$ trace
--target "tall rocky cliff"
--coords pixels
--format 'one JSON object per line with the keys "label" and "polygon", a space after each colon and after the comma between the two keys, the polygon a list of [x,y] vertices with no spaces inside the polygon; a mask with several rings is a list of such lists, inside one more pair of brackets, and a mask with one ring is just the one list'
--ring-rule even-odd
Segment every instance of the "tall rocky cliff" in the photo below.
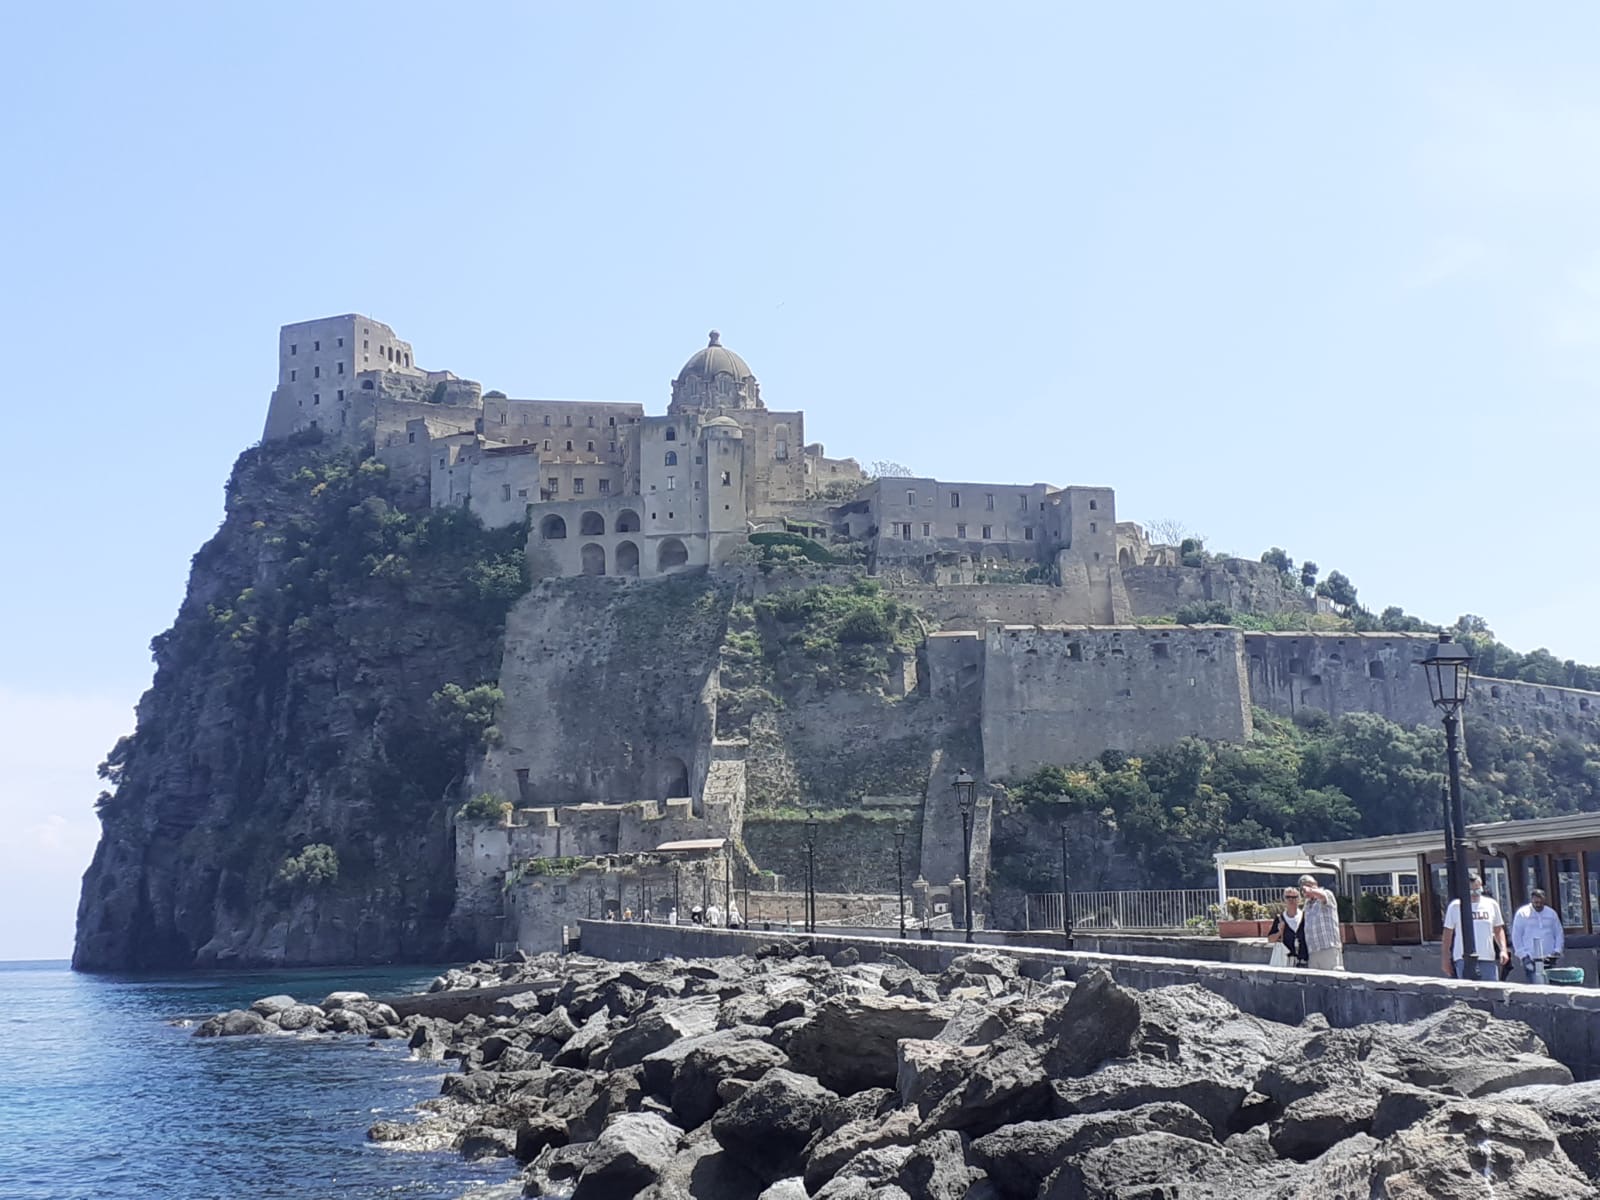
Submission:
{"label": "tall rocky cliff", "polygon": [[156,678],[138,706],[136,731],[114,748],[101,770],[113,789],[101,796],[102,839],[82,885],[74,966],[91,970],[438,959],[450,952],[445,932],[454,889],[447,797],[470,757],[489,739],[506,608],[525,590],[520,528],[490,532],[456,510],[409,514],[392,503],[384,466],[294,439],[245,451],[230,478],[223,526],[194,558],[187,594],[173,627],[153,641]]}

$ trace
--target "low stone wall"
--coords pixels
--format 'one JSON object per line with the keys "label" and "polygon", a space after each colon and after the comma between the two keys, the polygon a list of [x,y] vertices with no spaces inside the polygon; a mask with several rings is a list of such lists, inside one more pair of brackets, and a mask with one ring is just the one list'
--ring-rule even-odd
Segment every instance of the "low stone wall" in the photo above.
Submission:
{"label": "low stone wall", "polygon": [[[1600,991],[1473,982],[1411,976],[1316,972],[1146,956],[1120,956],[1086,951],[991,946],[1018,959],[1027,975],[1041,977],[1057,966],[1074,980],[1095,967],[1105,967],[1120,984],[1140,990],[1179,984],[1201,984],[1246,1012],[1273,1021],[1296,1024],[1312,1013],[1322,1013],[1333,1026],[1348,1027],[1371,1022],[1405,1023],[1462,1001],[1502,1019],[1524,1021],[1546,1044],[1550,1053],[1581,1078],[1600,1078]],[[749,953],[781,936],[777,932],[714,930],[583,921],[581,925],[583,953],[615,961],[650,961],[666,957],[711,957]],[[851,945],[867,960],[891,952],[922,972],[937,973],[970,947],[958,941],[861,937],[852,933],[821,932],[810,938],[814,952],[828,956]]]}

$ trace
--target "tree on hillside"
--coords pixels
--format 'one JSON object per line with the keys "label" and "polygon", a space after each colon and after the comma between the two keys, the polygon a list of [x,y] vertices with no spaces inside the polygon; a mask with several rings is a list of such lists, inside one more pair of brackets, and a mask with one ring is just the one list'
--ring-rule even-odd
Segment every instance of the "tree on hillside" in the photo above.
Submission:
{"label": "tree on hillside", "polygon": [[1178,518],[1166,517],[1152,520],[1145,523],[1145,529],[1153,544],[1178,546],[1187,538],[1194,536],[1185,522]]}
{"label": "tree on hillside", "polygon": [[1281,572],[1288,574],[1293,571],[1293,559],[1282,549],[1275,546],[1262,554],[1260,561],[1264,564],[1274,567]]}
{"label": "tree on hillside", "polygon": [[1302,586],[1308,590],[1316,588],[1319,565],[1313,561],[1307,560],[1301,564],[1300,578]]}
{"label": "tree on hillside", "polygon": [[1357,590],[1347,576],[1338,571],[1334,571],[1329,574],[1328,578],[1316,587],[1316,594],[1327,598],[1339,605],[1352,608],[1358,606]]}

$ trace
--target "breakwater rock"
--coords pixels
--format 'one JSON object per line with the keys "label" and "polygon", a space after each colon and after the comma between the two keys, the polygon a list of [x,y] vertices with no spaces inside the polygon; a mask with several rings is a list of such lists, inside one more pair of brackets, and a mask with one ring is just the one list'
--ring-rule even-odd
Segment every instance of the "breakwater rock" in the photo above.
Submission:
{"label": "breakwater rock", "polygon": [[460,1062],[418,1125],[375,1125],[374,1140],[453,1146],[469,1156],[513,1155],[523,1162],[525,1195],[673,1200],[1129,1200],[1253,1200],[1494,1197],[1524,1200],[1600,1196],[1588,1173],[1600,1158],[1600,1083],[1576,1083],[1527,1027],[1460,1005],[1411,1023],[1334,1029],[1316,1015],[1293,1027],[1257,1019],[1194,984],[1134,993],[1097,971],[1073,983],[1023,978],[1010,958],[981,952],[959,957],[942,975],[925,976],[897,960],[829,963],[800,942],[779,942],[745,957],[621,964],[570,956],[476,965],[447,983],[503,986],[520,975],[542,984],[455,1023],[412,1013],[399,1024],[417,1054]]}

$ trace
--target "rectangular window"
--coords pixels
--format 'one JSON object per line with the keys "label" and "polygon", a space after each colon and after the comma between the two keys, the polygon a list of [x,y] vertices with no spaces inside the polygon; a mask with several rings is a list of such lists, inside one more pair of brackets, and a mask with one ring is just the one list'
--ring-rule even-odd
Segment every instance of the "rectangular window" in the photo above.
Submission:
{"label": "rectangular window", "polygon": [[511,489],[509,484],[502,484],[502,501],[509,501]]}
{"label": "rectangular window", "polygon": [[1550,899],[1558,912],[1564,927],[1584,929],[1584,918],[1582,888],[1578,856],[1558,856],[1553,859],[1553,880],[1556,892]]}
{"label": "rectangular window", "polygon": [[337,347],[342,348],[344,344],[344,340],[342,336],[337,338]]}
{"label": "rectangular window", "polygon": [[963,523],[957,525],[957,537],[961,539],[965,539],[967,535],[967,526]]}
{"label": "rectangular window", "polygon": [[1097,510],[1097,501],[1092,499],[1091,499],[1088,506],[1091,511]]}
{"label": "rectangular window", "polygon": [[586,444],[587,448],[587,452],[592,453],[595,451],[595,443],[592,441],[588,441]]}
{"label": "rectangular window", "polygon": [[559,477],[549,477],[547,480],[547,490],[553,495],[557,493],[559,489]]}
{"label": "rectangular window", "polygon": [[902,540],[911,540],[911,535],[912,527],[911,523],[907,522],[901,524],[901,534]]}
{"label": "rectangular window", "polygon": [[603,478],[598,481],[598,490],[600,494],[610,494],[611,479],[607,478]]}
{"label": "rectangular window", "polygon": [[519,489],[517,494],[519,498],[526,499],[528,495],[528,489]]}
{"label": "rectangular window", "polygon": [[914,490],[906,490],[906,503],[908,507],[914,507],[916,502],[916,494]]}
{"label": "rectangular window", "polygon": [[960,507],[960,497],[959,492],[953,492],[950,493],[950,508],[955,509]]}
{"label": "rectangular window", "polygon": [[549,452],[552,448],[552,441],[546,438],[543,443],[543,450]]}
{"label": "rectangular window", "polygon": [[297,369],[290,369],[290,376],[291,382],[296,381],[297,377]]}
{"label": "rectangular window", "polygon": [[318,340],[313,343],[315,353],[316,352],[320,352],[320,340]]}
{"label": "rectangular window", "polygon": [[1026,541],[1030,541],[1034,540],[1034,530],[1032,526],[1025,526],[1024,532]]}
{"label": "rectangular window", "polygon": [[290,344],[290,352],[291,356],[297,356],[297,344]]}
{"label": "rectangular window", "polygon": [[365,339],[363,341],[363,348],[364,354],[370,350],[369,341]]}
{"label": "rectangular window", "polygon": [[727,471],[722,471],[720,474],[720,482],[722,486],[731,486],[731,472]]}
{"label": "rectangular window", "polygon": [[992,527],[986,524],[982,526],[982,539],[987,540],[991,539],[992,535]]}
{"label": "rectangular window", "polygon": [[313,397],[313,401],[314,405],[320,405],[320,393],[315,393]]}
{"label": "rectangular window", "polygon": [[614,454],[617,450],[617,443],[613,441],[609,443],[609,452]]}
{"label": "rectangular window", "polygon": [[985,507],[987,511],[993,511],[995,507],[995,498],[993,494],[986,494],[985,499]]}
{"label": "rectangular window", "polygon": [[922,536],[927,537],[931,535],[931,524],[926,522],[922,524]]}
{"label": "rectangular window", "polygon": [[345,365],[341,360],[337,365],[337,374],[341,375],[345,373],[344,369]]}
{"label": "rectangular window", "polygon": [[584,494],[585,488],[585,479],[578,477],[573,479],[573,495],[580,495]]}
{"label": "rectangular window", "polygon": [[543,424],[548,427],[552,424],[552,420],[551,416],[547,414],[543,419]]}
{"label": "rectangular window", "polygon": [[337,389],[337,399],[342,402],[344,399],[344,389]]}
{"label": "rectangular window", "polygon": [[665,482],[665,486],[666,490],[675,490],[676,483],[674,476],[667,476]]}
{"label": "rectangular window", "polygon": [[1097,533],[1097,522],[1090,522],[1090,533]]}
{"label": "rectangular window", "polygon": [[572,416],[569,414],[565,416],[564,423],[567,426],[571,426],[573,422],[572,421]]}
{"label": "rectangular window", "polygon": [[415,431],[408,431],[408,443],[414,444],[416,440],[416,435]]}
{"label": "rectangular window", "polygon": [[320,365],[315,365],[313,369],[313,378],[320,378]]}
{"label": "rectangular window", "polygon": [[1026,494],[1018,496],[1020,511],[1026,512],[1028,509],[1028,498]]}

